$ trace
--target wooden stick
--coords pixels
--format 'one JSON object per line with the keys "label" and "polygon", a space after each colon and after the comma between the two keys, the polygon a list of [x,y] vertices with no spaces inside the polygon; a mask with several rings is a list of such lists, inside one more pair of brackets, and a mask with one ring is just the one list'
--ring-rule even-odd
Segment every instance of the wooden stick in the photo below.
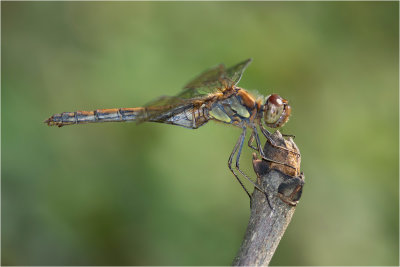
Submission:
{"label": "wooden stick", "polygon": [[[264,266],[268,265],[294,213],[297,204],[302,192],[302,188],[304,184],[304,176],[300,171],[300,152],[291,137],[286,141],[277,130],[272,136],[276,143],[274,147],[267,142],[264,148],[266,158],[276,161],[285,163],[294,167],[292,168],[265,160],[258,159],[255,153],[253,155],[253,166],[258,178],[258,182],[266,191],[271,204],[272,208],[268,205],[266,195],[258,190],[254,190],[252,197],[251,209],[251,213],[245,236],[238,253],[233,262],[233,266]],[[298,153],[290,152],[276,146],[280,146]]]}

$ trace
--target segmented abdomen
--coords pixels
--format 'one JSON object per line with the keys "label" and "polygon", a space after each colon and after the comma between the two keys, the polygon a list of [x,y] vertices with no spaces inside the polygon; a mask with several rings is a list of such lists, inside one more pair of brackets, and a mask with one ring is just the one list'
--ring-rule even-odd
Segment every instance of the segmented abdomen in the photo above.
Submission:
{"label": "segmented abdomen", "polygon": [[66,112],[59,114],[55,114],[45,121],[49,126],[56,126],[61,127],[65,125],[80,124],[90,123],[105,122],[112,122],[133,121],[137,121],[145,109],[141,108],[115,108],[113,109],[99,109],[91,111],[86,111]]}

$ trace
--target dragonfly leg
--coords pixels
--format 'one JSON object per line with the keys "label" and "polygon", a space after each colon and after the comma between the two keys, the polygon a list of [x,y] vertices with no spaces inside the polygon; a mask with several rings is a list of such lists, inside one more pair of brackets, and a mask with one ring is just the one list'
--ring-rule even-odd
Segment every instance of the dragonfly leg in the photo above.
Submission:
{"label": "dragonfly leg", "polygon": [[257,151],[259,151],[258,148],[254,147],[252,143],[253,143],[254,139],[254,133],[253,131],[248,141],[248,146],[253,149]]}
{"label": "dragonfly leg", "polygon": [[276,143],[272,138],[271,136],[272,134],[264,127],[263,126],[261,121],[260,120],[259,125],[260,129],[263,134],[267,139],[271,146],[281,149],[294,154],[298,157],[301,155],[297,152],[286,148],[278,145]]}
{"label": "dragonfly leg", "polygon": [[282,132],[282,136],[285,137],[292,137],[290,138],[295,139],[295,135],[289,134],[283,134]]}
{"label": "dragonfly leg", "polygon": [[264,192],[264,190],[262,189],[250,178],[240,169],[240,163],[239,163],[242,150],[245,138],[246,132],[246,127],[243,127],[243,131],[240,137],[239,136],[238,144],[239,142],[238,150],[236,158],[236,164],[235,166],[238,171],[249,181],[259,190],[262,192]]}
{"label": "dragonfly leg", "polygon": [[[254,136],[256,141],[257,147],[258,145],[258,150],[262,158],[263,159],[270,162],[286,166],[296,170],[296,168],[286,163],[273,160],[274,159],[267,158],[261,146],[261,144],[259,136],[257,130],[257,129],[254,125],[252,136]],[[275,146],[279,148],[280,148],[280,146]],[[282,147],[283,149],[287,150],[287,149]],[[293,153],[295,153],[294,150]]]}
{"label": "dragonfly leg", "polygon": [[[250,178],[240,169],[240,159],[241,153],[243,146],[246,134],[246,127],[243,127],[243,131],[238,141],[239,145],[237,154],[236,159],[236,164],[235,166],[238,171],[249,181],[253,184],[253,186],[265,195],[269,206],[270,206],[271,209],[273,209],[269,200],[269,198],[265,190],[260,187],[260,185],[258,185]],[[254,132],[252,135],[254,136]]]}
{"label": "dragonfly leg", "polygon": [[260,155],[263,157],[265,157],[264,151],[263,151],[260,140],[257,129],[254,125],[252,128],[252,135],[254,139],[255,137],[257,148],[256,150],[259,151]]}
{"label": "dragonfly leg", "polygon": [[242,134],[236,143],[232,152],[229,158],[228,162],[228,166],[230,170],[234,175],[237,180],[240,184],[241,186],[249,197],[251,201],[251,196],[249,192],[244,185],[238,176],[235,172],[232,167],[232,164],[233,158],[238,149],[240,142],[241,138]]}

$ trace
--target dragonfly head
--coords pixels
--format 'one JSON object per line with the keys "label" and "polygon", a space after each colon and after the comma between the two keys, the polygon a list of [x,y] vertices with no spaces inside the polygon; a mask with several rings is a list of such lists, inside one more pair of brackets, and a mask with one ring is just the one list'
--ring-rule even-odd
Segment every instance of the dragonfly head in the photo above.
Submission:
{"label": "dragonfly head", "polygon": [[291,108],[288,103],[288,101],[282,98],[279,95],[275,94],[271,94],[267,99],[266,103],[265,103],[263,108],[264,112],[264,120],[267,126],[273,128],[278,128],[284,125],[288,120],[291,112]]}

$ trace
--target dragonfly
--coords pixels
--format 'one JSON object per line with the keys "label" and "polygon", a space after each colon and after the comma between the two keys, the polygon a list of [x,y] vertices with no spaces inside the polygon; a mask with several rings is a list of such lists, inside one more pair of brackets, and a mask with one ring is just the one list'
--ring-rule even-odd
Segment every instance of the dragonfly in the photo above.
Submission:
{"label": "dragonfly", "polygon": [[[237,86],[245,70],[252,61],[251,58],[228,68],[221,64],[207,70],[187,84],[180,93],[175,96],[162,96],[142,107],[126,108],[99,109],[88,111],[65,112],[53,115],[44,122],[51,126],[56,126],[60,127],[68,125],[107,122],[155,122],[180,126],[191,129],[196,129],[211,121],[215,121],[241,128],[242,132],[237,141],[228,159],[228,167],[249,197],[252,197],[237,173],[239,173],[258,189],[265,194],[269,203],[268,196],[262,188],[240,169],[239,161],[246,136],[247,129],[252,130],[247,146],[257,151],[264,160],[295,168],[285,163],[275,161],[266,157],[261,145],[258,128],[272,146],[298,154],[297,152],[278,146],[272,138],[272,133],[265,128],[281,128],[288,120],[291,113],[291,108],[288,102],[277,94],[271,94],[267,96],[250,93],[246,90]],[[235,167],[231,167],[236,154]],[[256,147],[252,144],[256,141]]]}

